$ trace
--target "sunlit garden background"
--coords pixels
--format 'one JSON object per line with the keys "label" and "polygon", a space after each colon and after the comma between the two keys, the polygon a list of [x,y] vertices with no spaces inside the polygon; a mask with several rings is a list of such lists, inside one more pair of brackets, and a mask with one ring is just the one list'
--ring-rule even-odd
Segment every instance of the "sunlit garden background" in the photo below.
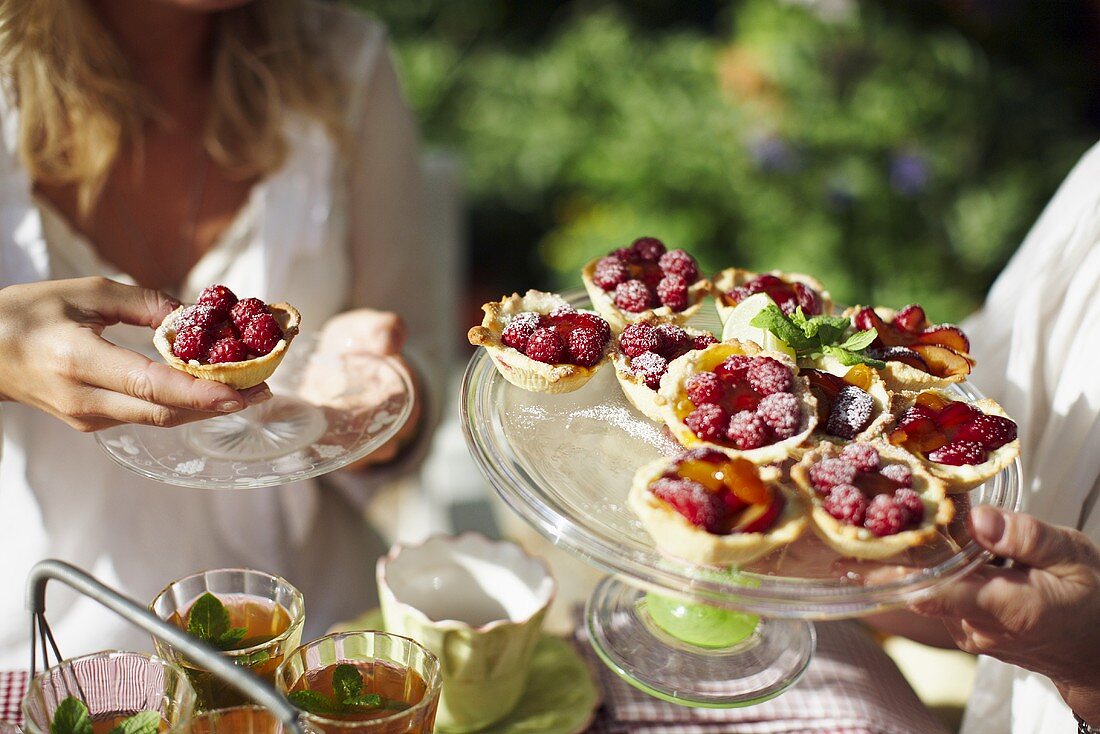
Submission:
{"label": "sunlit garden background", "polygon": [[820,277],[840,302],[924,303],[935,320],[959,319],[973,309],[1076,158],[1097,138],[1097,91],[1100,86],[1100,13],[1092,2],[794,0],[591,2],[472,0],[359,0],[391,27],[406,90],[430,146],[452,151],[461,162],[468,213],[472,305],[527,286],[576,286],[581,263],[647,233],[694,252],[709,270],[730,265],[808,271]]}

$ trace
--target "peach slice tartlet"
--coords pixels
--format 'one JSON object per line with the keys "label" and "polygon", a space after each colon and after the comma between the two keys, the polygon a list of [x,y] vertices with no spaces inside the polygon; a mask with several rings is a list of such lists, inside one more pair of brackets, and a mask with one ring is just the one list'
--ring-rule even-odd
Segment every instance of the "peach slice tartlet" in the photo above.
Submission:
{"label": "peach slice tartlet", "polygon": [[946,496],[943,484],[923,468],[919,461],[902,449],[880,441],[849,443],[842,447],[825,442],[806,454],[800,462],[791,468],[791,479],[813,502],[812,521],[815,532],[836,552],[847,557],[866,559],[885,559],[909,548],[929,542],[954,516],[954,505]]}
{"label": "peach slice tartlet", "polygon": [[654,316],[680,325],[697,312],[711,287],[709,280],[701,277],[695,259],[681,248],[667,251],[663,242],[650,236],[634,240],[631,246],[613,251],[607,256],[589,261],[582,270],[582,279],[593,306],[619,332],[629,324]]}
{"label": "peach slice tartlet", "polygon": [[615,368],[617,379],[625,395],[631,404],[651,420],[660,422],[664,420],[660,405],[662,401],[657,391],[670,363],[690,351],[705,348],[717,342],[716,338],[707,331],[679,326],[652,317],[629,325],[618,337],[612,339],[611,361]]}
{"label": "peach slice tartlet", "polygon": [[831,314],[833,305],[829,294],[817,280],[808,275],[775,271],[761,274],[737,268],[727,268],[714,277],[713,284],[719,316],[724,323],[734,308],[745,299],[758,293],[766,293],[785,314],[790,315],[800,307],[806,317],[824,314]]}
{"label": "peach slice tartlet", "polygon": [[978,486],[987,481],[1016,460],[1020,452],[1017,425],[995,401],[987,399],[970,402],[953,400],[939,390],[925,390],[901,404],[897,420],[887,437],[890,443],[903,448],[920,458],[930,473],[944,481],[949,492],[962,492]]}
{"label": "peach slice tartlet", "polygon": [[888,388],[893,391],[914,391],[962,381],[969,375],[975,363],[969,352],[969,340],[959,327],[951,324],[930,324],[923,309],[918,305],[912,304],[896,312],[889,309],[857,306],[847,310],[845,315],[850,317],[855,328],[865,330],[873,328],[877,329],[877,337],[867,351],[868,355],[886,362],[886,366],[881,372]]}
{"label": "peach slice tartlet", "polygon": [[558,295],[530,289],[524,296],[514,294],[499,301],[483,304],[484,318],[482,324],[468,330],[469,343],[485,348],[502,376],[517,387],[535,392],[558,393],[570,392],[583,386],[594,374],[607,355],[611,332],[608,323],[596,313],[575,309]]}
{"label": "peach slice tartlet", "polygon": [[635,475],[628,501],[659,549],[668,555],[700,565],[741,566],[795,540],[806,527],[808,505],[796,490],[781,483],[779,469],[771,466],[759,467],[745,459],[730,457],[712,449],[694,449],[674,458],[663,458],[642,467]]}
{"label": "peach slice tartlet", "polygon": [[666,425],[678,441],[687,448],[703,446],[759,463],[784,461],[810,434],[818,422],[816,401],[794,363],[786,355],[764,351],[753,342],[729,340],[711,345],[700,351],[689,352],[669,365],[660,387],[661,409]]}
{"label": "peach slice tartlet", "polygon": [[817,401],[817,425],[814,436],[830,440],[868,440],[882,434],[883,429],[894,419],[891,408],[893,398],[875,369],[867,365],[859,364],[847,367],[834,360],[829,361],[835,363],[829,372],[822,369],[804,368],[799,371],[808,381],[810,391]]}
{"label": "peach slice tartlet", "polygon": [[285,303],[267,304],[256,298],[239,299],[224,285],[213,285],[203,290],[196,305],[178,307],[166,317],[154,333],[154,347],[170,366],[198,378],[221,382],[237,389],[245,389],[262,383],[274,373],[299,331],[301,316],[294,307]]}

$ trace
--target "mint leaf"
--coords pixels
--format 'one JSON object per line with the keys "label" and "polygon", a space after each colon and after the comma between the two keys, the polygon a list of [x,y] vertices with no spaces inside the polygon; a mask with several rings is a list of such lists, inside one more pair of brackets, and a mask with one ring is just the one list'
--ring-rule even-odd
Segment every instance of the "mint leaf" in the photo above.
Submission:
{"label": "mint leaf", "polygon": [[200,597],[192,606],[188,615],[188,632],[206,642],[216,641],[229,630],[230,626],[229,614],[225,607],[216,596],[208,592]]}
{"label": "mint leaf", "polygon": [[271,656],[270,652],[266,650],[259,650],[247,655],[239,656],[234,658],[235,665],[244,667],[256,667],[269,661]]}
{"label": "mint leaf", "polygon": [[317,691],[309,690],[299,690],[289,694],[288,698],[293,705],[312,714],[322,715],[339,713],[341,707],[331,698]]}
{"label": "mint leaf", "polygon": [[807,320],[804,331],[808,339],[816,339],[819,344],[832,344],[839,340],[851,324],[847,318],[819,315]]}
{"label": "mint leaf", "polygon": [[370,694],[363,694],[350,699],[345,699],[343,703],[348,707],[358,708],[375,709],[382,707],[383,703],[383,697],[379,694],[372,693]]}
{"label": "mint leaf", "polygon": [[360,697],[363,686],[362,675],[354,665],[346,664],[338,664],[333,673],[332,684],[335,697],[339,702],[347,703]]}
{"label": "mint leaf", "polygon": [[60,703],[54,713],[50,726],[51,734],[92,734],[92,725],[88,708],[82,701],[70,695]]}
{"label": "mint leaf", "polygon": [[750,321],[750,325],[770,332],[783,341],[797,352],[810,346],[801,328],[788,317],[774,304],[769,304]]}
{"label": "mint leaf", "polygon": [[161,721],[161,717],[159,711],[150,711],[148,710],[139,712],[123,720],[111,730],[109,734],[157,734]]}
{"label": "mint leaf", "polygon": [[230,650],[242,640],[247,632],[247,627],[234,627],[226,631],[219,636],[217,640],[217,646],[222,650]]}
{"label": "mint leaf", "polygon": [[862,351],[871,345],[877,337],[877,329],[873,327],[864,331],[858,332],[852,335],[840,345],[841,348],[853,351]]}
{"label": "mint leaf", "polygon": [[833,356],[844,366],[852,366],[858,364],[864,364],[879,369],[885,367],[885,362],[873,358],[864,354],[840,347],[830,345],[823,347],[823,353]]}

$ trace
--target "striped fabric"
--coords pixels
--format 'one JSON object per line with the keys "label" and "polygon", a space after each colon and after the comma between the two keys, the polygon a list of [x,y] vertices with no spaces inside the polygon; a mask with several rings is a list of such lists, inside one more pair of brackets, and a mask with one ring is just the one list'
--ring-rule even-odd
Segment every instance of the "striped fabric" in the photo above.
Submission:
{"label": "striped fabric", "polygon": [[26,671],[8,671],[0,673],[0,722],[7,722],[17,725],[21,725],[22,719],[20,704],[28,683],[28,675]]}

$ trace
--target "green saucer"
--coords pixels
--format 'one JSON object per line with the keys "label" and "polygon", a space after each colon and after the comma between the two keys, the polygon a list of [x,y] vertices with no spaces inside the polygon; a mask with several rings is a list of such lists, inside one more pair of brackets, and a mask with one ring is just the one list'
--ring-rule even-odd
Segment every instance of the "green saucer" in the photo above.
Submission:
{"label": "green saucer", "polygon": [[[516,708],[504,719],[482,730],[477,734],[579,734],[590,726],[600,702],[601,697],[588,666],[569,642],[544,633],[540,638],[533,656],[526,689]],[[374,609],[350,621],[336,625],[329,632],[370,629],[383,630],[382,611]],[[445,734],[449,731],[438,726],[435,731]]]}

